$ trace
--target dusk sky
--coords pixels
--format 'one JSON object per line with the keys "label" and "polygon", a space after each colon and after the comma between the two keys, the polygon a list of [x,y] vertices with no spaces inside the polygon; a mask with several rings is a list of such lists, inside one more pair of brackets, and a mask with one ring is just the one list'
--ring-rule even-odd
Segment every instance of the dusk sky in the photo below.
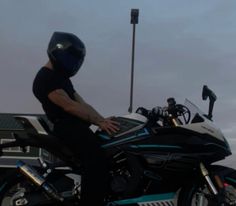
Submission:
{"label": "dusk sky", "polygon": [[54,31],[61,31],[74,33],[84,41],[87,51],[85,62],[78,74],[72,78],[75,88],[85,100],[95,107],[103,116],[110,116],[128,113],[129,100],[131,56],[132,28],[130,21],[130,8],[138,8],[140,13],[139,22],[136,28],[135,80],[134,89],[134,110],[139,106],[150,108],[158,105],[165,106],[167,97],[175,97],[178,103],[183,103],[186,97],[198,105],[203,111],[207,112],[208,104],[200,99],[202,87],[205,83],[215,92],[218,98],[214,110],[214,119],[216,123],[223,131],[230,143],[232,150],[236,152],[236,69],[236,0],[230,0],[104,0],[95,1],[89,0],[0,0],[0,61],[1,65],[0,86],[1,101],[0,106],[0,113],[43,113],[41,106],[32,93],[32,81],[37,72],[47,61],[46,51],[49,39]]}

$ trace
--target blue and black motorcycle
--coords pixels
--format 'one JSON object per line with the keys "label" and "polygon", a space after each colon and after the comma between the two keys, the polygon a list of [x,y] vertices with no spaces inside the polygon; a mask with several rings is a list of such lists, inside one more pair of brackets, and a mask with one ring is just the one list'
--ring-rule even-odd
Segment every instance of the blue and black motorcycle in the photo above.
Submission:
{"label": "blue and black motorcycle", "polygon": [[[144,116],[137,113],[133,113],[122,117],[116,117],[116,121],[120,122],[121,130],[112,136],[100,131],[96,132],[101,141],[101,146],[105,149],[109,159],[110,171],[110,187],[105,201],[107,206],[123,205],[128,206],[136,205],[143,206],[170,206],[174,205],[181,206],[229,206],[236,205],[236,170],[215,164],[231,154],[230,147],[221,131],[212,122],[212,112],[216,96],[208,87],[204,85],[202,95],[204,100],[209,99],[209,114],[203,114],[194,104],[187,100],[184,105],[175,103],[174,99],[169,99],[168,115],[163,116],[161,120],[152,116]],[[29,206],[44,205],[79,205],[80,194],[82,189],[80,183],[83,177],[79,162],[73,155],[56,137],[52,136],[49,128],[43,119],[36,116],[16,116],[17,121],[24,127],[27,135],[22,136],[13,132],[16,141],[0,145],[1,149],[16,146],[22,147],[31,146],[43,148],[47,150],[59,159],[53,164],[43,162],[38,168],[18,160],[17,168],[7,174],[0,184],[0,206],[18,206],[25,205]]]}

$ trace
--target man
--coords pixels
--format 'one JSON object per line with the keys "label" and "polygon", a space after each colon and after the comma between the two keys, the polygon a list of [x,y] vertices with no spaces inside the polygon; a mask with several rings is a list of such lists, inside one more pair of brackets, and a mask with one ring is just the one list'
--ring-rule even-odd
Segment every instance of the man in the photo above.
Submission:
{"label": "man", "polygon": [[109,133],[115,133],[118,129],[118,123],[102,116],[91,106],[83,100],[73,87],[70,77],[74,76],[80,68],[83,62],[85,55],[85,47],[82,41],[76,36],[74,34],[61,32],[54,32],[49,43],[47,52],[48,54],[49,60],[46,65],[41,68],[34,79],[33,86],[33,93],[41,103],[44,110],[47,116],[54,124],[54,134],[68,145],[80,158],[83,170],[82,184],[81,205],[95,206],[102,206],[104,197],[108,184],[108,172],[105,155],[99,144],[98,139],[89,128],[90,124],[94,124]]}

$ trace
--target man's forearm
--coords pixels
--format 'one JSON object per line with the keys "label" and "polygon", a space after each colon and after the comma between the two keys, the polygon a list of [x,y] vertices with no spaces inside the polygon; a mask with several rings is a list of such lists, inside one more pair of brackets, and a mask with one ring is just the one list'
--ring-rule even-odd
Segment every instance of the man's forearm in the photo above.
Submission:
{"label": "man's forearm", "polygon": [[86,103],[81,104],[76,102],[73,106],[69,107],[68,107],[66,111],[84,120],[96,125],[99,125],[100,122],[104,121],[104,117],[103,117],[90,105]]}
{"label": "man's forearm", "polygon": [[51,92],[48,96],[48,97],[52,102],[60,107],[65,111],[84,120],[96,125],[100,125],[105,119],[91,106],[84,101],[76,92],[75,95],[75,100],[71,99],[65,91],[61,89],[59,89]]}
{"label": "man's forearm", "polygon": [[100,125],[98,124],[102,121],[104,121],[104,117],[99,114],[91,105],[87,104],[83,104],[83,106],[85,109],[86,112],[87,110],[88,117],[88,121],[96,125]]}
{"label": "man's forearm", "polygon": [[75,100],[83,109],[86,114],[87,112],[87,115],[85,120],[96,125],[100,124],[98,123],[104,120],[104,118],[90,105],[85,101],[84,100],[76,91],[74,94]]}

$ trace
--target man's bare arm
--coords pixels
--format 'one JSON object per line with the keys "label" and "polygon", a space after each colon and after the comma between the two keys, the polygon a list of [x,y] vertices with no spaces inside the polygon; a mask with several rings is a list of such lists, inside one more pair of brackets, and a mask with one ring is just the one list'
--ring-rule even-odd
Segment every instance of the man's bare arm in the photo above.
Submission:
{"label": "man's bare arm", "polygon": [[69,97],[67,93],[62,89],[58,89],[53,91],[48,95],[48,96],[51,101],[55,104],[62,108],[63,108],[63,110],[69,113],[93,124],[98,125],[100,121],[103,121],[104,119],[101,115],[97,115],[97,113],[93,112],[92,111],[87,104],[81,102],[75,101]]}
{"label": "man's bare arm", "polygon": [[74,95],[76,102],[77,102],[85,107],[89,114],[90,112],[91,116],[95,116],[99,118],[104,120],[104,119],[91,105],[84,101],[84,99],[76,92],[75,91]]}
{"label": "man's bare arm", "polygon": [[108,132],[108,133],[115,132],[118,130],[117,123],[111,120],[107,119],[106,119],[100,115],[97,111],[83,100],[79,95],[75,97],[77,101],[75,101],[69,97],[67,93],[62,89],[58,89],[49,93],[48,97],[52,102],[60,107],[65,111],[75,116],[98,126],[102,129]]}

